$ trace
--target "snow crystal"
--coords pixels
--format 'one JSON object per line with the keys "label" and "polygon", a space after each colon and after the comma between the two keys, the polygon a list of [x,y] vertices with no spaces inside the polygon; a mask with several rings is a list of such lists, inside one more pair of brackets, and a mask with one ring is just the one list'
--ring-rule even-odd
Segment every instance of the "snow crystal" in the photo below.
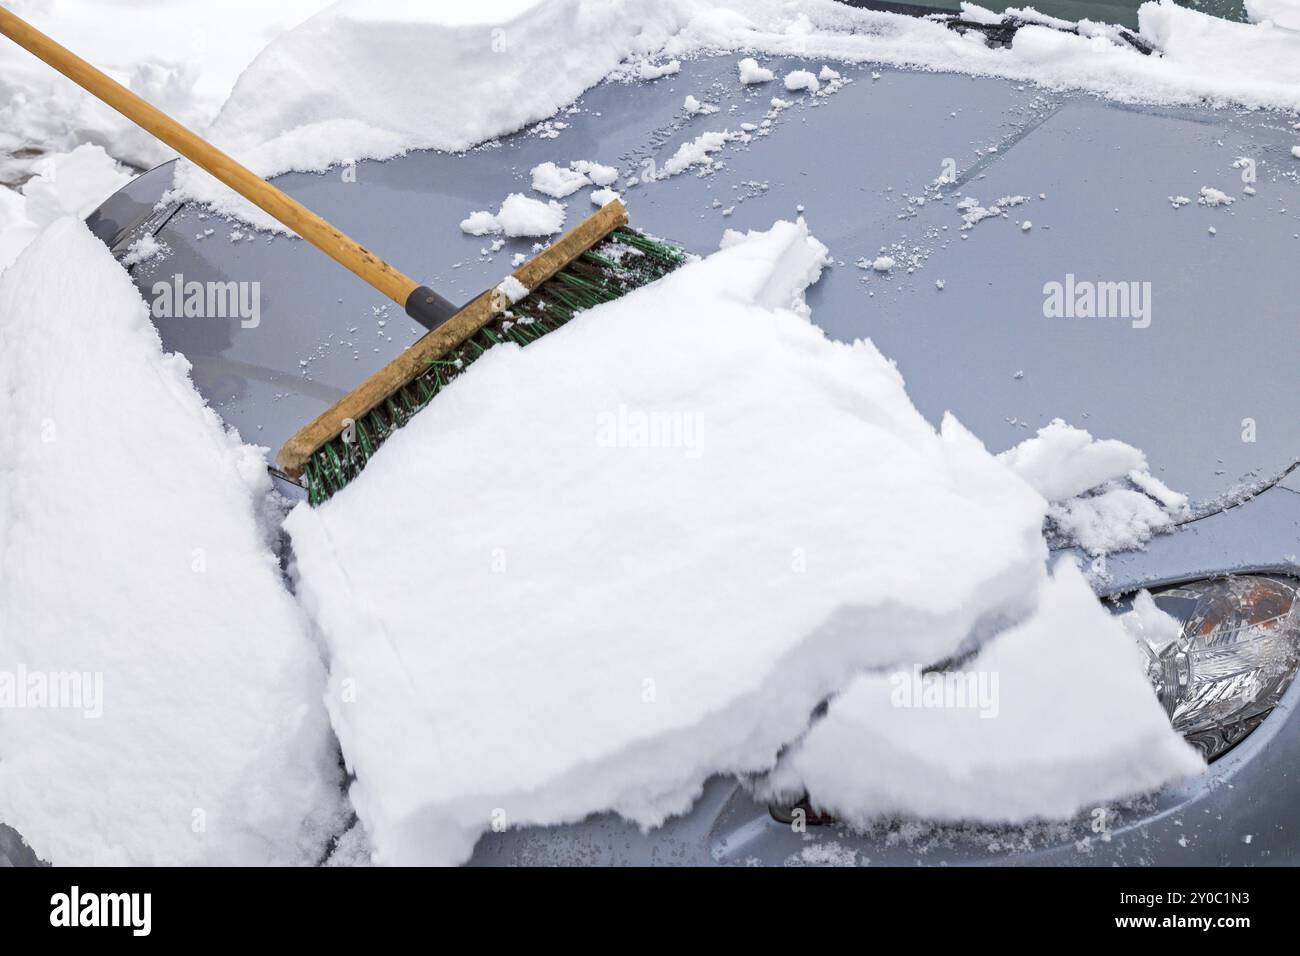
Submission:
{"label": "snow crystal", "polygon": [[[297,559],[298,593],[323,632],[331,657],[330,713],[356,781],[350,794],[382,864],[464,861],[480,833],[493,826],[559,823],[609,809],[649,827],[687,809],[710,774],[762,772],[805,727],[812,709],[860,668],[950,655],[979,620],[1012,604],[1044,574],[1043,501],[949,416],[937,435],[907,400],[898,371],[869,344],[832,342],[808,320],[802,292],[826,264],[826,249],[800,224],[784,222],[763,233],[728,233],[718,254],[685,265],[664,280],[588,312],[526,349],[498,346],[379,450],[364,476],[319,508],[296,508],[287,521]],[[342,703],[337,690],[345,677],[361,689],[354,703]],[[418,498],[419,509],[395,509],[381,503]]]}
{"label": "snow crystal", "polygon": [[[261,450],[242,444],[192,390],[184,358],[164,354],[139,293],[106,249],[77,219],[62,218],[51,225],[0,278],[0,504],[0,666],[39,674],[76,672],[103,684],[96,717],[81,708],[0,708],[0,820],[16,828],[42,859],[69,865],[310,864],[319,859],[344,810],[337,750],[322,703],[325,675],[306,621],[283,585],[262,515],[269,482]],[[166,477],[180,465],[184,481]]]}
{"label": "snow crystal", "polygon": [[1036,608],[1027,620],[992,639],[958,672],[923,674],[917,669],[858,676],[779,766],[765,788],[778,795],[796,796],[806,790],[813,806],[861,828],[883,816],[914,816],[932,820],[1019,824],[1035,818],[1067,819],[1088,808],[1138,794],[1202,771],[1203,759],[1173,731],[1146,678],[1132,639],[1121,624],[1100,606],[1076,565],[1066,560],[1038,588]]}

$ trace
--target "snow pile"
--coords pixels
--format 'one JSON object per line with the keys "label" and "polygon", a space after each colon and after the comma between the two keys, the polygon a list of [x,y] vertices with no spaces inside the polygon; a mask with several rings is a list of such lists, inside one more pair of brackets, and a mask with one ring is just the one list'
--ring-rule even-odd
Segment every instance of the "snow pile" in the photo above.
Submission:
{"label": "snow pile", "polygon": [[461,231],[471,235],[504,234],[510,237],[528,237],[549,235],[561,231],[565,218],[565,207],[553,200],[546,202],[529,198],[520,193],[510,193],[502,203],[496,214],[483,210],[471,212],[460,224]]}
{"label": "snow pile", "polygon": [[[40,857],[58,864],[309,864],[319,859],[340,817],[343,802],[336,750],[321,697],[325,684],[321,660],[300,611],[284,587],[259,513],[269,487],[262,453],[227,433],[190,385],[184,359],[163,355],[145,306],[127,275],[81,223],[67,217],[52,224],[0,278],[0,584],[0,687],[27,689],[0,707],[0,820],[18,830]],[[39,686],[64,688],[60,696],[37,696]]]}
{"label": "snow pile", "polygon": [[[329,5],[332,0],[227,0],[219,5],[203,0],[168,0],[161,15],[133,0],[6,0],[6,7],[192,129],[202,132],[228,97],[238,77],[269,40]],[[26,179],[34,162],[89,142],[101,145],[117,160],[144,169],[172,157],[171,150],[6,38],[0,44],[0,181]],[[24,158],[10,155],[21,148],[36,149],[36,157]]]}
{"label": "snow pile", "polygon": [[1141,660],[1124,625],[1101,607],[1077,567],[1066,560],[1039,587],[1035,612],[1021,624],[995,637],[960,671],[921,673],[920,666],[888,675],[861,675],[830,706],[828,713],[783,760],[767,786],[776,794],[795,798],[806,790],[814,806],[860,827],[877,817],[899,815],[946,821],[1025,822],[1035,818],[1070,818],[1080,811],[1151,790],[1167,782],[1200,773],[1205,764],[1195,750],[1174,733],[1143,672]]}
{"label": "snow pile", "polygon": [[[380,450],[360,480],[319,508],[298,507],[287,520],[297,558],[298,593],[330,646],[330,713],[356,781],[350,795],[383,863],[454,862],[467,858],[480,832],[494,826],[571,821],[608,808],[649,827],[687,809],[709,775],[771,770],[778,751],[806,728],[812,708],[860,670],[945,658],[983,621],[1016,611],[1044,573],[1043,500],[950,417],[937,435],[908,402],[898,371],[868,343],[832,343],[807,318],[802,291],[820,274],[827,252],[800,224],[781,222],[765,233],[727,233],[721,251],[615,302],[592,310],[525,350],[496,347]],[[392,508],[396,500],[420,500],[420,508]]]}
{"label": "snow pile", "polygon": [[1170,529],[1176,520],[1188,516],[1188,500],[1149,473],[1143,452],[1118,440],[1095,440],[1090,433],[1056,420],[1038,431],[1037,435],[998,456],[1052,504],[1049,515],[1054,529],[1066,543],[1075,544],[1094,555],[1140,547],[1156,532]]}
{"label": "snow pile", "polygon": [[1245,8],[1248,16],[1252,22],[1259,23],[1270,20],[1275,26],[1294,31],[1300,31],[1300,3],[1295,0],[1245,0]]}
{"label": "snow pile", "polygon": [[0,270],[11,263],[26,245],[50,223],[67,215],[83,218],[132,178],[100,146],[85,144],[68,153],[48,156],[32,165],[33,176],[16,192],[0,188]]}
{"label": "snow pile", "polygon": [[[736,50],[956,71],[1093,91],[1125,102],[1202,103],[1300,109],[1300,33],[1268,24],[1233,23],[1177,6],[1170,1],[1144,3],[1139,12],[1140,35],[1160,52],[1146,57],[1128,44],[1114,27],[1082,21],[1076,35],[1050,28],[1048,18],[1020,29],[1008,50],[959,38],[939,22],[848,7],[826,0],[502,0],[467,7],[402,0],[344,0],[272,41],[242,75],[211,131],[219,144],[263,175],[366,158],[384,158],[413,148],[463,149],[553,115],[602,78],[637,63],[636,76],[655,77],[682,56]],[[264,217],[185,164],[176,180],[181,191],[268,226]],[[773,74],[748,55],[738,63],[740,82],[767,82]],[[294,89],[293,97],[268,97],[266,89]]]}

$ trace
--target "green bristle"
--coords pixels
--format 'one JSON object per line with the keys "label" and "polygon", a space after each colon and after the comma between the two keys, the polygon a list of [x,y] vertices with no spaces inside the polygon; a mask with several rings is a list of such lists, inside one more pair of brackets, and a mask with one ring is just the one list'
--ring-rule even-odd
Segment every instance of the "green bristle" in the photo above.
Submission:
{"label": "green bristle", "polygon": [[688,258],[682,249],[625,228],[616,229],[510,308],[509,314],[497,317],[450,354],[431,362],[426,370],[354,425],[349,441],[340,435],[316,452],[303,470],[311,506],[324,502],[354,478],[387,438],[429,403],[467,367],[492,346],[508,341],[523,346],[558,328],[584,310],[618,298],[669,273]]}

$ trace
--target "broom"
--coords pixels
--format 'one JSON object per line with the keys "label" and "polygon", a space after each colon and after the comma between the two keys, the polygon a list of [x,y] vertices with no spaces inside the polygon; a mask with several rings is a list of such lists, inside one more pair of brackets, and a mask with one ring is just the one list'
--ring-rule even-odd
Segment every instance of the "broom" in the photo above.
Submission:
{"label": "broom", "polygon": [[1,6],[0,32],[197,165],[398,304],[430,332],[285,441],[275,460],[287,477],[305,483],[312,506],[325,501],[355,478],[383,443],[491,346],[510,341],[523,347],[563,325],[582,310],[618,298],[667,274],[687,258],[682,250],[629,229],[626,208],[615,199],[512,273],[511,277],[459,308],[426,286],[402,274],[316,214]]}

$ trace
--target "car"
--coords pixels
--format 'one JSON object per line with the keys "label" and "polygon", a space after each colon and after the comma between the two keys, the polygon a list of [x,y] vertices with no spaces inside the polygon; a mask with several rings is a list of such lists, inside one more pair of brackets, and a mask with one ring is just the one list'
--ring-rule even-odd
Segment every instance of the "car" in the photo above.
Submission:
{"label": "car", "polygon": [[[1167,710],[1211,761],[1202,777],[1065,823],[1002,827],[886,821],[857,833],[805,806],[767,806],[733,779],[714,778],[689,812],[648,833],[609,814],[566,826],[521,828],[482,837],[474,864],[775,864],[835,860],[881,864],[1300,864],[1295,806],[1300,799],[1300,686],[1292,682],[1300,640],[1300,417],[1294,379],[1300,353],[1289,275],[1300,245],[1300,184],[1289,167],[1290,119],[1279,113],[1128,105],[1006,80],[831,62],[848,81],[832,95],[792,105],[768,132],[722,153],[722,169],[625,189],[638,228],[701,253],[714,250],[724,229],[760,229],[802,214],[835,261],[808,294],[814,321],[835,339],[870,338],[900,369],[914,404],[934,425],[949,410],[997,453],[1056,418],[1144,449],[1155,475],[1194,503],[1186,520],[1142,549],[1096,557],[1058,541],[1053,558],[1072,554],[1085,564],[1098,593],[1120,611],[1143,588],[1185,623],[1186,647],[1148,650],[1149,669]],[[228,425],[271,450],[415,340],[424,329],[310,246],[287,236],[261,233],[169,196],[173,163],[145,172],[102,204],[87,222],[122,261],[150,235],[168,251],[128,266],[167,349],[186,355],[196,387]],[[653,176],[653,161],[699,133],[681,109],[684,92],[707,90],[731,124],[763,124],[772,93],[734,84],[734,55],[684,60],[680,74],[650,83],[602,82],[560,117],[456,155],[430,151],[275,178],[279,187],[459,303],[499,282],[513,253],[532,253],[532,240],[510,240],[502,249],[458,231],[458,221],[515,189],[530,168],[563,153],[616,158],[622,170]],[[1195,699],[1199,649],[1230,644],[1229,630],[1269,626],[1276,653],[1262,695],[1228,684],[1208,717]],[[191,282],[249,283],[258,311],[194,321],[159,304]],[[1060,306],[1083,283],[1100,283],[1119,314],[1088,315]],[[37,862],[11,831],[0,826],[0,861]],[[790,56],[780,67],[817,71],[826,61]],[[282,494],[300,500],[303,488],[273,472]]]}

